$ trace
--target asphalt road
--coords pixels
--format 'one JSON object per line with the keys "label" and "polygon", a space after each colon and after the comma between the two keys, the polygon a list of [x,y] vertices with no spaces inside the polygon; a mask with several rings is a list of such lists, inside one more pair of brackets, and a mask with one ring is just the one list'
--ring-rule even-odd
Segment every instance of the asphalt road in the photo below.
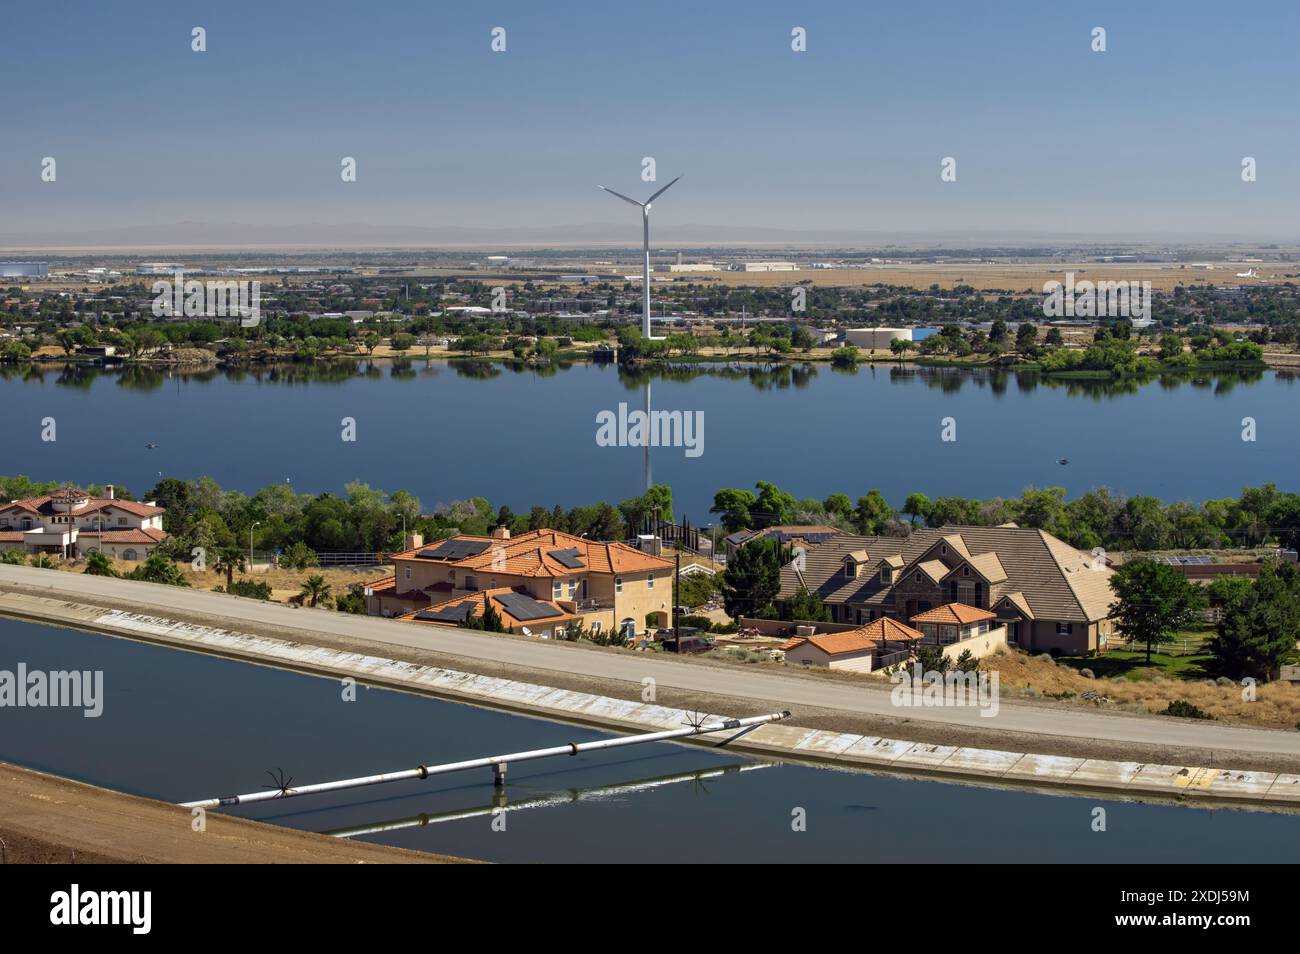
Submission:
{"label": "asphalt road", "polygon": [[[598,651],[565,643],[425,626],[250,600],[207,591],[0,564],[0,589],[10,582],[47,591],[44,595],[72,601],[82,600],[110,606],[118,600],[152,606],[160,617],[177,610],[191,616],[213,617],[213,625],[229,629],[231,619],[245,620],[269,636],[281,629],[326,633],[511,665],[637,683],[650,676],[659,686],[750,699],[763,709],[811,707],[989,729],[1073,738],[1256,753],[1300,755],[1300,732],[1228,726],[1215,723],[1071,710],[1002,700],[997,716],[985,719],[975,708],[894,706],[887,686],[861,686],[797,673],[762,672],[667,656]],[[299,634],[288,632],[285,638],[300,639]]]}

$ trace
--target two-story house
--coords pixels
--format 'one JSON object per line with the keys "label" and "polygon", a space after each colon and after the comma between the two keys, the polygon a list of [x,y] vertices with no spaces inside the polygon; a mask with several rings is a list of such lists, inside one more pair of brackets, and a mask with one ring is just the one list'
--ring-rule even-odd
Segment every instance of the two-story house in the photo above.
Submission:
{"label": "two-story house", "polygon": [[995,614],[989,624],[1007,629],[1007,643],[1028,650],[1077,655],[1104,650],[1113,631],[1111,616],[1114,599],[1109,580],[1114,573],[1104,561],[1068,545],[1045,531],[1008,525],[996,527],[948,527],[920,530],[905,538],[838,535],[811,549],[783,568],[778,603],[793,597],[803,587],[822,598],[835,622],[859,625],[884,617],[910,623],[928,611],[954,602]]}
{"label": "two-story house", "polygon": [[112,486],[106,486],[104,497],[94,497],[70,484],[48,495],[12,501],[0,507],[0,550],[19,549],[29,553],[43,553],[72,559],[97,550],[112,558],[132,561],[146,559],[168,535],[161,529],[165,509],[152,502],[142,503],[118,499]]}
{"label": "two-story house", "polygon": [[420,543],[392,557],[394,575],[367,585],[367,610],[371,615],[400,616],[479,591],[507,589],[556,604],[590,630],[608,632],[615,627],[632,637],[648,629],[647,618],[657,614],[657,625],[666,625],[672,603],[673,562],[641,552],[623,543],[595,541],[548,529],[533,531],[512,537],[507,529],[499,528],[490,536],[459,535],[426,545]]}

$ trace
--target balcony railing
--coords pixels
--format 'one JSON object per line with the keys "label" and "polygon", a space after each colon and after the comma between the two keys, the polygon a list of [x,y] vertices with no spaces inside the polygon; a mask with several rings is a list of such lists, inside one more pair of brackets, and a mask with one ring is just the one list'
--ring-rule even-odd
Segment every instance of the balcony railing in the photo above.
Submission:
{"label": "balcony railing", "polygon": [[613,609],[615,604],[613,598],[588,598],[590,599],[574,600],[577,612],[588,612],[602,610]]}

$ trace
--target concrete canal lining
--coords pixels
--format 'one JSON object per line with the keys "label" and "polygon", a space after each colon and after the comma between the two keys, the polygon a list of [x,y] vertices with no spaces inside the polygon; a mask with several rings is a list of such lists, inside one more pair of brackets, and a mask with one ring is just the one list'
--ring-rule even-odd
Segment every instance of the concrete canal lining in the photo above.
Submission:
{"label": "concrete canal lining", "polygon": [[[981,785],[1022,787],[1057,794],[1096,794],[1114,798],[1236,806],[1278,811],[1300,811],[1300,775],[1295,774],[1067,757],[922,742],[807,728],[784,723],[766,725],[725,738],[695,738],[688,743],[773,759]],[[627,732],[643,732],[680,727],[703,714],[670,707],[326,647],[79,602],[9,592],[0,594],[0,614],[81,629],[332,678],[354,678],[357,682],[546,719]],[[708,713],[723,719],[734,714]]]}

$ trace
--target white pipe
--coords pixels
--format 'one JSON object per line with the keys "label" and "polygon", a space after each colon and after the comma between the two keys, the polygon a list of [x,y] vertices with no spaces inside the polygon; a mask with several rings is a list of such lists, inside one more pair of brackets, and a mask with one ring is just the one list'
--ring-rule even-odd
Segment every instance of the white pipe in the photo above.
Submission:
{"label": "white pipe", "polygon": [[739,719],[729,719],[722,722],[673,730],[579,743],[475,759],[429,767],[421,765],[416,768],[374,775],[279,789],[266,790],[240,795],[224,796],[181,803],[181,807],[211,809],[360,787],[397,781],[426,778],[475,768],[492,767],[499,773],[510,763],[612,748],[750,727],[781,720],[789,716],[789,711]]}

